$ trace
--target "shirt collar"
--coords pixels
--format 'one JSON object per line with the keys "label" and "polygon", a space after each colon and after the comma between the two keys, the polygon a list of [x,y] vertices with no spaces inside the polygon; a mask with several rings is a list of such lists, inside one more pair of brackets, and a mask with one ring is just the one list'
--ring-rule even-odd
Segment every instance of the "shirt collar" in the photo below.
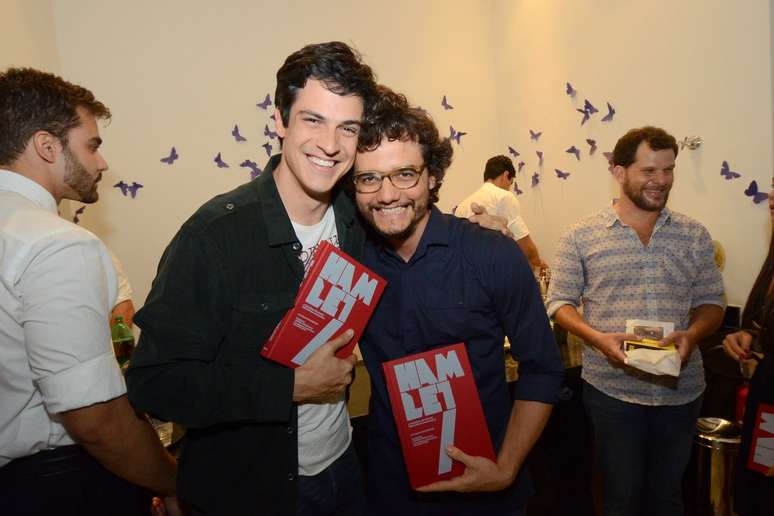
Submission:
{"label": "shirt collar", "polygon": [[0,169],[0,191],[10,191],[18,194],[32,201],[45,210],[58,215],[58,209],[56,201],[50,192],[36,182],[18,173],[2,169]]}
{"label": "shirt collar", "polygon": [[[275,171],[281,160],[281,153],[271,157],[262,173],[254,182],[257,186],[262,185],[258,190],[262,202],[263,216],[267,223],[267,236],[269,245],[279,245],[296,242],[297,238],[286,209],[279,194],[274,176]],[[350,227],[355,223],[356,215],[352,202],[348,199],[342,189],[336,186],[332,195],[332,200],[338,231],[342,230],[343,226]],[[340,240],[344,236],[339,234]]]}
{"label": "shirt collar", "polygon": [[[430,216],[415,252],[409,261],[409,264],[419,259],[426,254],[428,248],[435,245],[444,246],[449,246],[449,221],[434,205],[429,208]],[[378,241],[374,241],[377,245],[381,253],[385,253],[394,256],[401,262],[403,261],[392,248],[387,245],[383,239],[377,237]],[[371,235],[374,235],[373,230],[369,228]]]}
{"label": "shirt collar", "polygon": [[[609,228],[616,224],[616,222],[623,227],[629,226],[621,220],[612,205],[602,209],[601,215],[605,222],[605,226]],[[654,232],[669,221],[671,218],[671,210],[665,206],[661,211],[654,227]]]}

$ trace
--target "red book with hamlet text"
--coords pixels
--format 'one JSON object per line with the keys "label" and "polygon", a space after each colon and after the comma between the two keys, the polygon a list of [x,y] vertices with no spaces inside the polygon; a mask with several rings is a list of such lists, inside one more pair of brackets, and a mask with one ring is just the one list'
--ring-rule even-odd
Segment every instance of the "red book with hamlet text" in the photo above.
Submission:
{"label": "red book with hamlet text", "polygon": [[337,351],[337,357],[342,358],[351,355],[386,285],[386,281],[327,241],[322,241],[315,251],[307,273],[299,288],[294,307],[284,316],[262,348],[261,355],[290,367],[299,367],[319,347],[351,328],[355,334],[348,344]]}
{"label": "red book with hamlet text", "polygon": [[448,457],[445,450],[450,445],[454,445],[469,455],[485,457],[495,461],[496,457],[464,344],[460,343],[382,363],[394,418],[398,431],[411,485],[414,489],[436,481],[449,479],[462,474],[464,470],[463,464]]}

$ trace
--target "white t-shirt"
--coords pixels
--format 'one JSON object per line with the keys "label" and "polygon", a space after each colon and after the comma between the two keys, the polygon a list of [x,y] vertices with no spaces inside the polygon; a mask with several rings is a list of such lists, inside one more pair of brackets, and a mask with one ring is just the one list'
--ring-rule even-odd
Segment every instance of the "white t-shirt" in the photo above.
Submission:
{"label": "white t-shirt", "polygon": [[50,193],[38,184],[14,172],[0,170],[0,467],[13,460],[43,450],[74,443],[54,414],[116,398],[127,391],[112,349],[108,318],[116,297],[116,279],[110,257],[101,241],[90,232],[58,216],[56,202]]}
{"label": "white t-shirt", "polygon": [[520,214],[520,207],[519,202],[514,193],[503,189],[489,182],[485,182],[479,189],[461,202],[456,208],[454,213],[457,217],[466,218],[473,214],[471,204],[475,202],[485,208],[489,214],[504,217],[507,221],[507,226],[514,236],[514,240],[520,240],[529,234],[528,228]]}
{"label": "white t-shirt", "polygon": [[[351,428],[343,394],[336,402],[302,404],[298,405],[298,458],[299,474],[309,476],[318,474],[331,464],[347,450],[351,439]],[[326,240],[338,247],[338,239],[333,208],[329,207],[321,221],[313,226],[304,226],[291,221],[295,232],[303,248],[301,256],[306,271],[312,254],[322,240]]]}
{"label": "white t-shirt", "polygon": [[121,263],[115,254],[108,249],[116,274],[118,285],[118,289],[117,298],[115,302],[116,305],[128,300],[132,300],[133,294],[133,290]]}

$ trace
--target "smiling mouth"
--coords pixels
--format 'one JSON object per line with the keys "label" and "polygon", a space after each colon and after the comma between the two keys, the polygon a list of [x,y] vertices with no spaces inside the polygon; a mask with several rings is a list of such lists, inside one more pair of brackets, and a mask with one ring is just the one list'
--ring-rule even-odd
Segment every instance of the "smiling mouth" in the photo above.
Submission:
{"label": "smiling mouth", "polygon": [[408,206],[404,205],[403,206],[381,207],[375,206],[371,208],[371,211],[378,212],[384,215],[396,215],[401,214],[407,210]]}
{"label": "smiling mouth", "polygon": [[307,155],[308,160],[314,164],[321,167],[326,168],[332,168],[337,162],[333,160],[327,160],[311,155]]}

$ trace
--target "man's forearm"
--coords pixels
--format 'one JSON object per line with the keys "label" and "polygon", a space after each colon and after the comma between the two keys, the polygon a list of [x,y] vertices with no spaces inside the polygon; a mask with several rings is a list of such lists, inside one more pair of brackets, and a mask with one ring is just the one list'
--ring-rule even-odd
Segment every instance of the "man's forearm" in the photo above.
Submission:
{"label": "man's forearm", "polygon": [[534,242],[529,235],[528,235],[516,241],[532,267],[542,267],[543,264],[536,246]]}
{"label": "man's forearm", "polygon": [[176,461],[162,446],[155,431],[147,421],[135,412],[125,395],[109,401],[65,412],[60,414],[63,423],[70,436],[101,464],[110,471],[128,481],[163,495],[175,494]]}
{"label": "man's forearm", "polygon": [[513,405],[504,440],[497,458],[498,466],[509,468],[512,472],[511,482],[515,479],[527,455],[532,448],[542,432],[547,422],[553,407],[549,404],[536,401],[516,400]]}
{"label": "man's forearm", "polygon": [[554,320],[563,328],[568,332],[578,336],[586,342],[593,344],[600,333],[589,325],[587,321],[580,315],[575,307],[571,305],[563,305],[558,309],[554,315]]}

